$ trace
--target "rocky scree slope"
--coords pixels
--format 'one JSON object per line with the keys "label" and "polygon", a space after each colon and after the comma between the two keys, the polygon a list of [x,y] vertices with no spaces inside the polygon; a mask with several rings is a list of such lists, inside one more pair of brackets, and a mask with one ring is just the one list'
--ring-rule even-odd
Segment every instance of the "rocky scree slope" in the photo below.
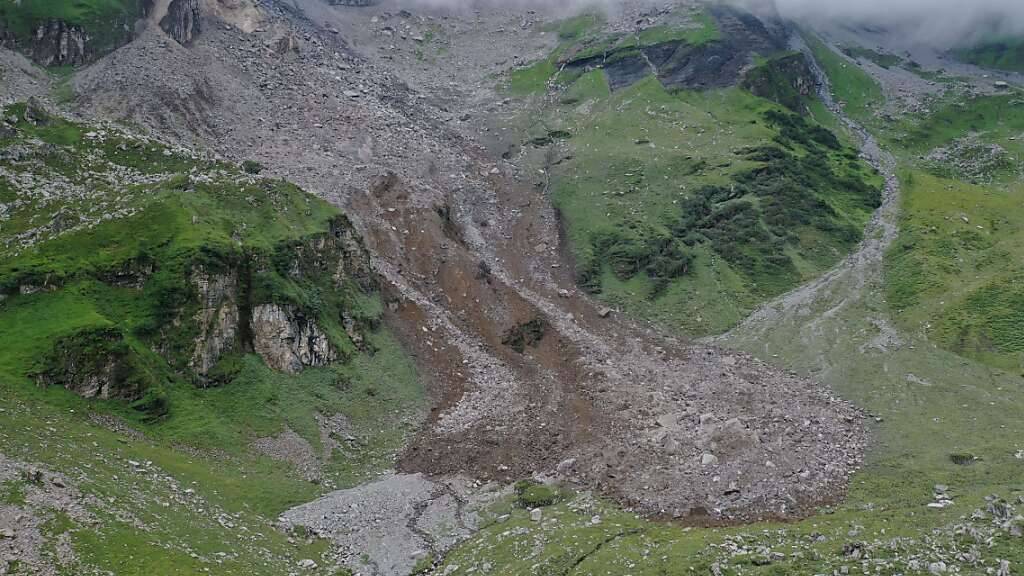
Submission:
{"label": "rocky scree slope", "polygon": [[[4,349],[0,356],[0,368],[8,377],[33,379],[42,386],[61,385],[86,397],[127,400],[154,419],[168,411],[165,390],[183,378],[203,387],[228,382],[239,369],[241,355],[255,352],[274,370],[291,373],[349,358],[364,345],[363,331],[378,321],[370,304],[376,287],[363,246],[342,213],[284,181],[258,177],[228,163],[213,161],[109,126],[89,127],[48,114],[36,101],[5,107],[0,125],[0,254],[0,314]],[[247,164],[250,173],[259,165]]]}
{"label": "rocky scree slope", "polygon": [[355,53],[311,6],[294,7],[268,3],[265,27],[247,33],[237,28],[209,26],[185,48],[151,27],[129,44],[79,73],[73,83],[81,112],[136,122],[181,142],[198,143],[234,160],[253,158],[346,209],[371,252],[374,270],[383,277],[398,330],[433,380],[436,410],[401,462],[403,470],[436,473],[466,472],[480,477],[513,480],[539,472],[555,472],[655,515],[723,519],[799,515],[841,494],[851,473],[858,465],[865,440],[860,414],[810,381],[782,373],[746,356],[665,338],[617,318],[604,318],[586,298],[577,297],[571,276],[557,273],[557,225],[542,190],[506,177],[515,169],[445,123],[453,115],[432,107],[388,71]]}

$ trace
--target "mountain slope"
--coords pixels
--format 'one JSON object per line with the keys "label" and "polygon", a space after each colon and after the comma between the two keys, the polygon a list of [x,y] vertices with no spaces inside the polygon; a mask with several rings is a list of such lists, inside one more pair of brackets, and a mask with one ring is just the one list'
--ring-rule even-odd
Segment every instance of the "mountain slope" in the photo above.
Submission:
{"label": "mountain slope", "polygon": [[[36,98],[6,108],[0,134],[2,380],[0,520],[18,523],[0,541],[7,568],[78,573],[281,573],[726,574],[850,572],[1003,571],[1019,562],[1017,379],[932,346],[885,298],[884,249],[898,235],[896,163],[914,172],[920,200],[932,200],[933,178],[1007,179],[1006,157],[978,166],[966,161],[994,135],[1010,147],[1013,124],[998,106],[999,127],[901,99],[906,87],[939,93],[909,61],[883,66],[851,44],[838,52],[827,35],[806,50],[783,22],[691,3],[623,2],[620,11],[574,15],[556,7],[409,8],[398,0],[358,6],[265,1],[254,18],[233,19],[222,2],[179,4],[183,27],[142,21],[132,42],[67,76],[50,103],[48,75],[3,51],[1,97]],[[970,319],[976,336],[1014,303],[1010,299]],[[977,122],[985,125],[980,147],[950,143]],[[930,215],[915,208],[899,233],[919,232]],[[945,313],[924,289],[913,314]],[[931,279],[945,287],[962,284],[974,267]],[[680,335],[718,332],[739,325],[715,342],[689,342]],[[928,258],[975,256],[976,243]],[[916,256],[930,234],[903,245]],[[935,159],[915,161],[916,144]]]}
{"label": "mountain slope", "polygon": [[[216,562],[224,573],[282,573],[303,547],[292,549],[269,524],[285,506],[314,497],[323,487],[351,484],[388,467],[418,416],[422,394],[408,360],[380,324],[382,306],[362,245],[339,210],[283,181],[261,178],[226,162],[214,161],[108,126],[86,126],[51,115],[36,101],[5,107],[2,128],[2,268],[0,272],[0,379],[5,399],[5,482],[15,508],[26,520],[13,526],[16,557],[24,554],[27,569],[114,569],[121,573],[142,573],[167,563],[183,574]],[[206,548],[189,560],[190,530],[235,548],[227,557]],[[53,496],[50,474],[70,489],[71,518],[47,508]],[[30,543],[41,534],[74,541],[77,555],[68,556]],[[190,527],[187,518],[203,505],[217,511],[210,522]],[[111,543],[126,540],[134,518],[143,531],[123,553]],[[59,425],[55,447],[36,436]],[[102,440],[105,447],[94,455],[85,446],[89,436]],[[116,481],[123,465],[135,479],[123,487]],[[274,547],[246,558],[237,553],[260,545]],[[118,432],[133,439],[130,450],[118,447]],[[114,509],[97,505],[105,493],[113,500]],[[264,544],[249,540],[242,530],[252,530]],[[172,492],[171,504],[150,495]],[[170,447],[188,444],[193,456]],[[52,419],[70,408],[72,417]]]}

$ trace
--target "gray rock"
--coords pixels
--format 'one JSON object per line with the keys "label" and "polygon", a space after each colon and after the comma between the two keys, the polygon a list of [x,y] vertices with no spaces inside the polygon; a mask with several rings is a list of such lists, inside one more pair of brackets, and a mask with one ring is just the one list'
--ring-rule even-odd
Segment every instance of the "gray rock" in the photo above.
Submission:
{"label": "gray rock", "polygon": [[254,349],[272,369],[287,373],[298,373],[305,367],[328,365],[338,359],[338,353],[331,344],[327,336],[314,320],[308,318],[294,307],[275,304],[262,304],[253,309],[251,322]]}

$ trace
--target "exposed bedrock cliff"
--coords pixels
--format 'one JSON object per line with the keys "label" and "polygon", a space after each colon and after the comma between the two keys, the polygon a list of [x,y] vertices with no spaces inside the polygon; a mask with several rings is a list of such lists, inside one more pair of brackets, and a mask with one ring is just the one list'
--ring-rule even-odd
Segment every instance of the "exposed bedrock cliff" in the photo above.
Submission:
{"label": "exposed bedrock cliff", "polygon": [[237,273],[233,271],[214,275],[201,266],[193,270],[191,281],[198,296],[199,308],[193,318],[199,330],[189,365],[190,369],[196,374],[202,377],[207,376],[222,356],[234,349],[238,337],[240,316],[238,301],[239,286]]}
{"label": "exposed bedrock cliff", "polygon": [[201,28],[201,13],[199,0],[171,0],[167,7],[167,13],[160,19],[159,26],[171,37],[181,44],[186,45],[190,44],[199,33]]}
{"label": "exposed bedrock cliff", "polygon": [[325,366],[337,360],[338,354],[327,335],[314,320],[293,306],[284,306],[276,304],[263,304],[253,309],[251,321],[254,349],[270,367],[281,372],[296,373],[308,366]]}
{"label": "exposed bedrock cliff", "polygon": [[[23,52],[35,61],[45,66],[76,65],[84,64],[94,59],[97,55],[92,49],[89,37],[83,28],[69,24],[60,20],[50,20],[37,25],[29,38],[19,41],[12,34],[8,33],[5,45],[21,48]],[[0,39],[4,38],[4,33],[0,31]]]}
{"label": "exposed bedrock cliff", "polygon": [[346,350],[357,348],[363,343],[362,331],[366,323],[347,307],[354,292],[373,292],[375,284],[365,252],[353,231],[341,219],[332,223],[328,233],[276,247],[272,253],[247,253],[213,265],[195,265],[189,278],[194,312],[191,317],[195,330],[188,367],[199,384],[214,383],[210,376],[220,360],[228,354],[255,352],[274,370],[296,374],[306,367],[324,366],[344,358]]}
{"label": "exposed bedrock cliff", "polygon": [[567,69],[582,69],[603,68],[613,90],[629,87],[652,73],[668,88],[705,90],[735,85],[745,70],[753,63],[755,54],[770,54],[785,48],[787,33],[779,22],[765,21],[746,13],[724,6],[714,6],[711,11],[722,33],[721,38],[695,44],[682,39],[637,46],[630,42],[597,55],[578,58],[571,56],[563,63]]}

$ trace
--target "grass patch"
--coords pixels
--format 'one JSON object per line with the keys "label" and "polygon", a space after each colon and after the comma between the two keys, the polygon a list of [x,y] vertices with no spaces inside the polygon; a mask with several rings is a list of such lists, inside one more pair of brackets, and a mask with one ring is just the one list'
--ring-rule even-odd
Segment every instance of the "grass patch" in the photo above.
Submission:
{"label": "grass patch", "polygon": [[0,502],[8,505],[21,506],[26,503],[26,489],[24,480],[16,479],[11,479],[0,483]]}
{"label": "grass patch", "polygon": [[914,154],[926,153],[937,147],[949,144],[957,139],[973,133],[982,135],[987,142],[1017,153],[1024,151],[1024,146],[1018,138],[1024,130],[1024,99],[1015,94],[977,96],[962,100],[955,97],[937,103],[932,114],[911,116],[902,119],[893,126],[887,128],[884,134],[893,146]]}
{"label": "grass patch", "polygon": [[530,480],[523,480],[516,483],[514,487],[516,506],[526,509],[531,509],[551,506],[563,499],[563,492],[554,486],[543,484]]}
{"label": "grass patch", "polygon": [[692,25],[683,27],[666,25],[652,27],[641,30],[637,36],[637,41],[640,46],[650,46],[668,42],[681,41],[694,46],[698,46],[721,39],[721,33],[712,15],[706,10],[697,10],[692,15]]}
{"label": "grass patch", "polygon": [[528,67],[514,70],[510,74],[508,88],[509,92],[515,95],[522,96],[545,92],[548,80],[557,72],[556,60],[553,55]]}
{"label": "grass patch", "polygon": [[1024,186],[1017,184],[1008,188],[984,187],[939,177],[918,171],[907,171],[902,178],[904,193],[904,214],[899,238],[887,258],[887,296],[898,320],[907,330],[922,331],[945,348],[974,359],[1008,370],[1024,374],[1024,334],[1021,313],[1024,308],[1024,266],[1020,265],[1024,247],[1024,230],[1019,224],[1024,215],[1019,199],[1024,192]]}
{"label": "grass patch", "polygon": [[[567,125],[575,158],[553,170],[553,198],[564,219],[576,259],[579,282],[608,303],[695,335],[724,331],[761,300],[820,272],[849,250],[878,200],[877,178],[826,129],[738,89],[703,93],[669,93],[652,77],[633,86],[599,99],[585,116],[564,108],[549,125]],[[745,149],[745,142],[776,140],[776,145],[762,150]]]}
{"label": "grass patch", "polygon": [[965,62],[988,68],[1017,72],[1024,72],[1024,38],[1005,38],[1003,39],[987,40],[976,45],[958,50],[954,52],[957,58]]}
{"label": "grass patch", "polygon": [[860,59],[870,61],[883,68],[887,69],[898,66],[903,63],[903,59],[896,55],[858,46],[842,46],[841,51],[852,59]]}
{"label": "grass patch", "polygon": [[845,112],[853,119],[863,121],[871,118],[875,112],[884,104],[884,97],[881,88],[873,78],[857,66],[836,53],[818,38],[810,34],[805,34],[804,37],[814,56],[829,78],[834,97],[843,104]]}

